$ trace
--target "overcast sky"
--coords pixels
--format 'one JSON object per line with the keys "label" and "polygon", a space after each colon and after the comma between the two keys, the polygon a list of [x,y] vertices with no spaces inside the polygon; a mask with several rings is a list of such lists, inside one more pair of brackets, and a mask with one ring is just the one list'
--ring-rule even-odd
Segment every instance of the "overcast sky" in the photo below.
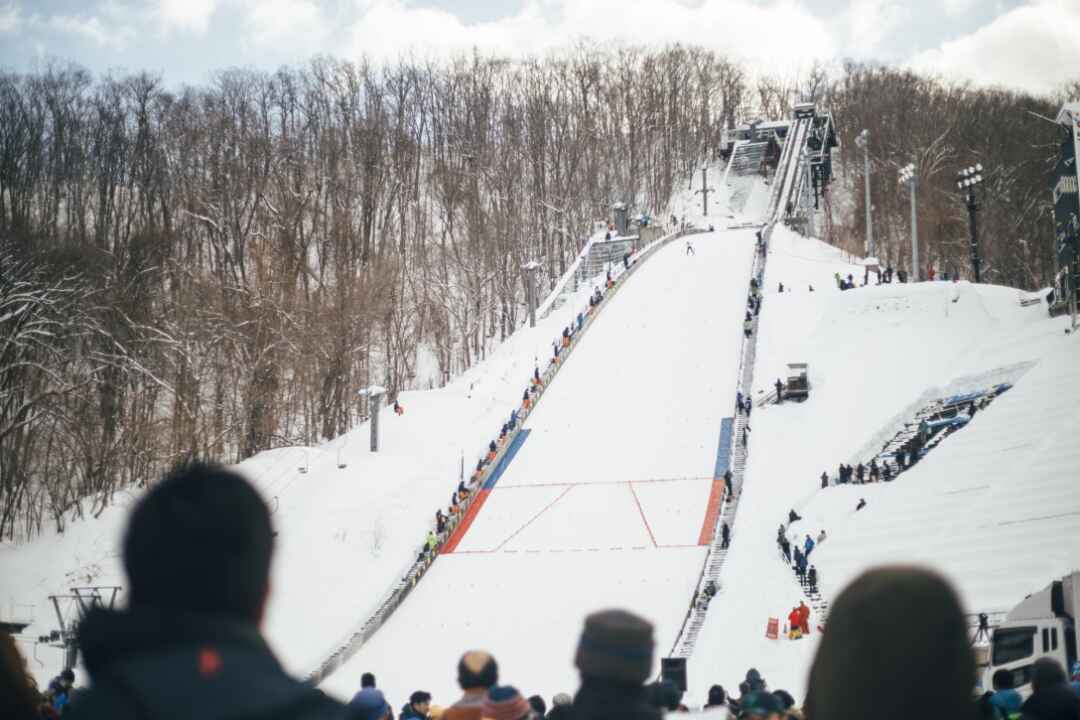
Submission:
{"label": "overcast sky", "polygon": [[585,36],[598,43],[662,44],[679,41],[707,46],[769,72],[788,72],[809,66],[812,60],[873,59],[985,84],[998,84],[1035,92],[1049,92],[1067,80],[1080,77],[1080,0],[0,0],[0,66],[26,71],[51,58],[73,60],[95,71],[147,69],[160,74],[169,85],[206,82],[213,70],[233,66],[275,67],[302,62],[315,54],[395,60],[405,54],[439,57],[476,47],[486,54],[537,55]]}

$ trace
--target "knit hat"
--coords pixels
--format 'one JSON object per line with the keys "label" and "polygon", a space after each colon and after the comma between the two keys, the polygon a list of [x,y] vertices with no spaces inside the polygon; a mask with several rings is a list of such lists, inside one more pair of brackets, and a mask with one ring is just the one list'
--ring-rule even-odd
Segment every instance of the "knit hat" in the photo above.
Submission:
{"label": "knit hat", "polygon": [[375,688],[364,688],[355,695],[348,705],[358,720],[378,720],[386,714],[389,708],[382,692]]}
{"label": "knit hat", "polygon": [[586,619],[575,657],[575,665],[583,676],[606,679],[635,684],[643,683],[652,673],[654,644],[652,624],[634,614],[621,610],[608,610],[589,615]]}
{"label": "knit hat", "polygon": [[573,703],[572,697],[567,693],[559,693],[554,695],[552,701],[553,707],[571,706]]}
{"label": "knit hat", "polygon": [[708,694],[708,705],[723,705],[726,701],[726,694],[724,688],[719,685],[714,685],[710,687]]}
{"label": "knit hat", "polygon": [[483,703],[481,717],[487,720],[520,720],[533,711],[527,700],[521,695],[517,689],[511,686],[495,686],[490,689]]}

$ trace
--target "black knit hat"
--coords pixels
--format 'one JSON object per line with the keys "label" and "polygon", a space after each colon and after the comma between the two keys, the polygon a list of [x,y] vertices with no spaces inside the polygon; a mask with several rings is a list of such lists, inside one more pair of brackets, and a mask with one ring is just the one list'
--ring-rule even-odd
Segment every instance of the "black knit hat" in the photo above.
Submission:
{"label": "black knit hat", "polygon": [[575,664],[583,676],[636,684],[642,683],[651,675],[653,664],[654,641],[652,624],[638,616],[622,610],[608,610],[588,615],[575,657]]}

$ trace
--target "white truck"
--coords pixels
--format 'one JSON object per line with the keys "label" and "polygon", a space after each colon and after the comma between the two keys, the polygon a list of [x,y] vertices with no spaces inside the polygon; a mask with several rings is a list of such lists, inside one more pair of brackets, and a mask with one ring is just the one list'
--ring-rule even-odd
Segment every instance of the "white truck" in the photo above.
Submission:
{"label": "white truck", "polygon": [[1077,660],[1080,628],[1080,569],[1052,582],[1048,587],[1026,598],[1008,613],[1005,620],[994,629],[991,642],[989,664],[983,679],[982,688],[996,689],[992,679],[998,671],[1007,670],[1012,676],[1010,684],[1026,697],[1031,692],[1030,685],[1033,662],[1042,657],[1057,658],[1068,674]]}

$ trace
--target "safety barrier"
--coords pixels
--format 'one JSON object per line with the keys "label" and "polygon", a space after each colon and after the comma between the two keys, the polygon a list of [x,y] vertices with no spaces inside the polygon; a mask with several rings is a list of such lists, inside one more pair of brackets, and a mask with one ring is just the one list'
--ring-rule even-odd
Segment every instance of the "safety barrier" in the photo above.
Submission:
{"label": "safety barrier", "polygon": [[614,267],[611,278],[614,284],[604,292],[600,303],[583,314],[583,323],[573,334],[569,346],[561,350],[557,359],[550,363],[542,374],[540,385],[535,387],[529,408],[520,410],[515,428],[508,434],[483,472],[477,474],[470,480],[468,496],[461,506],[460,512],[451,516],[433,551],[423,553],[410,566],[401,580],[393,585],[376,605],[375,610],[306,675],[307,682],[318,685],[352,657],[385,623],[393,613],[407,598],[451,540],[456,538],[455,547],[480,509],[473,505],[481,495],[480,490],[488,476],[498,468],[505,468],[520,442],[516,445],[526,419],[534,410],[551,382],[574,352],[585,332],[591,326],[633,273],[660,248],[679,238],[708,231],[695,228],[683,228],[658,239],[640,249],[628,258],[629,267]]}

